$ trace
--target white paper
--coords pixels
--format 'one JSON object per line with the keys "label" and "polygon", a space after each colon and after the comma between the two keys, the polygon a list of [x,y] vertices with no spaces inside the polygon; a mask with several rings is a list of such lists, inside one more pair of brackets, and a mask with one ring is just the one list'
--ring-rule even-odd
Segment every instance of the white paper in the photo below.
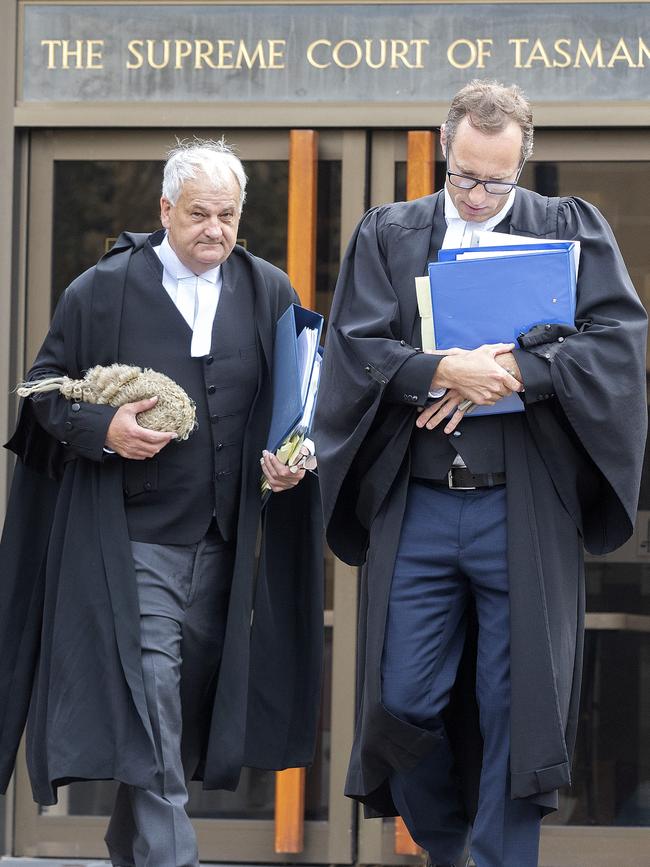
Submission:
{"label": "white paper", "polygon": [[524,245],[522,244],[532,245],[541,243],[556,244],[571,241],[574,245],[573,249],[576,279],[578,275],[580,256],[580,241],[572,239],[559,239],[537,238],[512,234],[491,231],[489,232],[475,231],[472,236],[472,246],[491,246]]}
{"label": "white paper", "polygon": [[316,352],[317,346],[318,334],[317,329],[304,327],[298,336],[297,340],[298,368],[300,372],[301,386],[301,403],[304,405],[308,392],[312,367],[312,361]]}
{"label": "white paper", "polygon": [[319,385],[321,365],[321,355],[316,351],[312,372],[308,384],[308,390],[305,402],[303,415],[296,430],[299,432],[308,432],[311,428],[314,413],[317,394]]}

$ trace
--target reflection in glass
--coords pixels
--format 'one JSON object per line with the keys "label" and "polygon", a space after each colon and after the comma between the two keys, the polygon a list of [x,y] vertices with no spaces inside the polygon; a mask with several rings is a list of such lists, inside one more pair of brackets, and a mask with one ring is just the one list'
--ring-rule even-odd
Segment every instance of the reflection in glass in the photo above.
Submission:
{"label": "reflection in glass", "polygon": [[159,228],[159,201],[163,162],[151,161],[56,161],[54,170],[52,305],[74,278],[96,263],[106,250],[106,238],[117,237],[122,231],[149,232]]}
{"label": "reflection in glass", "polygon": [[[395,201],[406,201],[407,177],[407,162],[398,160],[395,164]],[[434,171],[434,191],[442,190],[445,182],[445,161],[436,160]]]}
{"label": "reflection in glass", "polygon": [[587,608],[589,612],[606,614],[611,612],[636,615],[629,630],[594,629],[587,631],[580,714],[580,727],[574,764],[574,784],[571,791],[563,794],[561,815],[570,824],[629,825],[650,825],[650,627],[650,564],[617,562],[596,558],[587,565]]}
{"label": "reflection in glass", "polygon": [[[339,269],[341,194],[341,161],[319,161],[318,168],[317,211],[316,268],[316,310],[326,317],[323,337],[324,341],[328,315]],[[296,287],[299,292],[301,287]]]}
{"label": "reflection in glass", "polygon": [[395,201],[406,201],[407,176],[407,165],[406,161],[399,161],[395,163]]}
{"label": "reflection in glass", "polygon": [[588,630],[586,637],[578,737],[573,767],[573,786],[561,795],[559,812],[547,820],[554,824],[625,826],[650,826],[650,708],[648,704],[648,684],[650,680],[650,632]]}
{"label": "reflection in glass", "polygon": [[244,167],[248,176],[247,197],[239,227],[239,237],[246,242],[248,251],[271,262],[282,270],[286,269],[288,187],[288,161],[252,161],[244,160]]}
{"label": "reflection in glass", "polygon": [[[547,822],[577,825],[650,825],[650,647],[650,619],[637,621],[634,630],[608,629],[589,630],[586,635],[580,718],[571,789],[562,793],[560,812]],[[650,187],[650,163],[578,162],[536,162],[526,165],[520,183],[543,194],[580,196],[599,208],[612,227],[633,282],[647,309],[650,303],[650,266],[647,242],[650,219],[647,206],[647,191]],[[593,557],[587,565],[587,611],[650,615],[650,559],[647,545],[622,561],[611,555],[605,560]],[[646,456],[639,509],[650,510],[650,478]],[[647,523],[647,511],[640,515]]]}

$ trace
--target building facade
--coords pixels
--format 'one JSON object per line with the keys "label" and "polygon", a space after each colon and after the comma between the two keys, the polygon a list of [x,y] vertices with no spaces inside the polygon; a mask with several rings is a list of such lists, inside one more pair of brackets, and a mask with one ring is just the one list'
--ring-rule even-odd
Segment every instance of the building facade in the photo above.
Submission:
{"label": "building facade", "polygon": [[[160,172],[166,151],[178,139],[225,136],[243,159],[251,181],[239,238],[251,251],[287,268],[304,302],[327,315],[340,259],[356,222],[369,206],[439,189],[445,177],[436,135],[451,95],[474,76],[519,83],[534,103],[536,132],[535,154],[522,173],[521,184],[549,195],[577,194],[596,204],[611,223],[640,297],[650,303],[650,2],[558,2],[220,2],[216,0],[4,0],[0,7],[0,224],[0,389],[0,428],[6,441],[17,406],[11,393],[42,341],[56,300],[73,277],[95,262],[123,229],[143,231],[157,228]],[[618,553],[588,560],[587,631],[581,724],[573,790],[563,794],[560,812],[545,822],[540,863],[546,867],[639,867],[650,863],[650,479],[645,472],[635,536]],[[205,863],[408,864],[419,858],[395,821],[365,820],[341,794],[354,724],[354,666],[357,590],[356,573],[330,556],[327,561],[326,670],[317,761],[305,776],[246,773],[236,794],[192,791],[191,806]],[[56,807],[40,808],[33,803],[22,756],[4,806],[4,853],[7,858],[96,859],[104,856],[102,839],[114,787],[109,783],[81,783],[65,788]],[[0,463],[3,503],[12,467],[5,456]]]}

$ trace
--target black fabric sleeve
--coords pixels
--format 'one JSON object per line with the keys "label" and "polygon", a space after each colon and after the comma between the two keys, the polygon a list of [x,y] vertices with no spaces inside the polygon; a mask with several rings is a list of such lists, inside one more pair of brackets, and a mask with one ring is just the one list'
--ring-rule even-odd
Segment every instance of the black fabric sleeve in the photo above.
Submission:
{"label": "black fabric sleeve", "polygon": [[549,361],[531,353],[520,349],[514,349],[512,353],[519,367],[525,389],[521,396],[525,404],[531,404],[554,397],[554,391]]}
{"label": "black fabric sleeve", "polygon": [[432,380],[442,356],[438,356],[419,352],[406,359],[388,383],[384,392],[384,400],[391,403],[404,403],[414,406],[423,406],[428,403]]}
{"label": "black fabric sleeve", "polygon": [[[95,461],[102,461],[106,455],[104,448],[108,428],[118,408],[105,405],[97,405],[79,401],[68,401],[56,391],[39,394],[31,398],[33,414],[43,429],[77,455]],[[50,377],[75,376],[76,372],[67,370],[65,359],[65,335],[66,305],[70,302],[66,292],[57,306],[48,334],[27,377],[28,382]]]}
{"label": "black fabric sleeve", "polygon": [[627,539],[634,528],[647,427],[646,361],[647,337],[647,316],[631,281],[611,229],[597,209],[580,198],[562,199],[558,213],[557,238],[581,240],[581,252],[578,276],[575,324],[577,331],[549,351],[553,390],[568,424],[603,478],[595,506],[592,498],[585,498],[583,505],[584,546],[592,553],[604,553],[612,550]]}
{"label": "black fabric sleeve", "polygon": [[117,407],[79,402],[68,401],[57,393],[49,393],[32,398],[34,415],[44,430],[79,456],[96,461],[102,461],[107,454],[104,450],[107,431],[114,416],[117,411]]}

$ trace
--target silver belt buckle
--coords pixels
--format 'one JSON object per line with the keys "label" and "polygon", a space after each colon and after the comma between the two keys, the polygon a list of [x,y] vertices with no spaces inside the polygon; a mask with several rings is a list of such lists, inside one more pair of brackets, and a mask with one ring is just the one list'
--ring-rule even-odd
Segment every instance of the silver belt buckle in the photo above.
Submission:
{"label": "silver belt buckle", "polygon": [[448,482],[448,488],[452,490],[476,490],[476,486],[462,486],[454,484],[453,475],[453,467],[448,470],[447,476]]}

